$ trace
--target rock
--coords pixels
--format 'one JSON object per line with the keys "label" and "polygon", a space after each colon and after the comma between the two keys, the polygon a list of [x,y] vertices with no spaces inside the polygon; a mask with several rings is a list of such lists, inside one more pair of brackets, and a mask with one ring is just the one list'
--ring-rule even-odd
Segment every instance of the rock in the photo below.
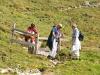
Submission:
{"label": "rock", "polygon": [[27,47],[23,47],[23,49],[28,50],[28,48]]}
{"label": "rock", "polygon": [[83,2],[85,3],[85,6],[90,6],[90,2],[88,1]]}
{"label": "rock", "polygon": [[78,8],[76,5],[74,8]]}
{"label": "rock", "polygon": [[51,62],[55,65],[56,65],[61,62],[57,60],[50,60],[50,62]]}
{"label": "rock", "polygon": [[55,75],[54,72],[44,72],[43,75]]}
{"label": "rock", "polygon": [[16,69],[16,71],[17,75],[42,75],[42,74],[38,69],[28,70],[30,69],[23,71],[22,71],[18,69]]}
{"label": "rock", "polygon": [[33,74],[28,74],[31,75],[43,75],[40,73],[35,73]]}
{"label": "rock", "polygon": [[97,3],[96,7],[100,7],[100,3]]}
{"label": "rock", "polygon": [[2,74],[8,73],[9,72],[8,69],[1,69],[0,72]]}
{"label": "rock", "polygon": [[100,3],[96,4],[100,6]]}
{"label": "rock", "polygon": [[79,8],[82,8],[82,5],[79,5]]}
{"label": "rock", "polygon": [[0,73],[3,74],[11,72],[14,73],[14,69],[7,67],[9,68],[0,68]]}
{"label": "rock", "polygon": [[43,55],[44,56],[48,56],[49,54],[49,52],[43,48],[42,50],[42,48],[38,50],[36,54]]}
{"label": "rock", "polygon": [[69,10],[73,8],[69,7],[67,9]]}
{"label": "rock", "polygon": [[8,67],[8,69],[7,67],[8,71],[14,73],[16,71],[13,69]]}

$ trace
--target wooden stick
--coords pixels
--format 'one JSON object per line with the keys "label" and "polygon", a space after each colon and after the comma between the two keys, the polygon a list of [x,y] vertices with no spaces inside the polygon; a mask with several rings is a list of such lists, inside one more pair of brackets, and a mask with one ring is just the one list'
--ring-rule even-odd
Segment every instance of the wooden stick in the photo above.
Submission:
{"label": "wooden stick", "polygon": [[[15,30],[16,24],[15,22],[11,30],[11,39],[15,38],[14,37],[14,30],[13,30],[14,28]],[[11,42],[12,44],[12,41]]]}
{"label": "wooden stick", "polygon": [[35,34],[33,34],[23,31],[19,29],[13,29],[14,32],[22,35],[31,36],[35,36]]}
{"label": "wooden stick", "polygon": [[35,45],[29,42],[22,41],[13,39],[10,40],[14,43],[18,43],[26,46],[32,46]]}

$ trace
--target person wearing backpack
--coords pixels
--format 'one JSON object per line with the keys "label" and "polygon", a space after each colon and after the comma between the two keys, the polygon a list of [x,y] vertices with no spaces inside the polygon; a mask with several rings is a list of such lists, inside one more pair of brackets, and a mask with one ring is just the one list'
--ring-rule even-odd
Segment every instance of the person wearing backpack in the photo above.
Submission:
{"label": "person wearing backpack", "polygon": [[52,34],[54,29],[55,29],[56,26],[54,25],[52,28],[47,41],[47,46],[48,46],[50,50],[52,50],[53,44],[53,39],[52,38],[53,34]]}
{"label": "person wearing backpack", "polygon": [[72,37],[72,43],[71,54],[71,58],[74,59],[79,59],[80,54],[79,51],[81,48],[81,43],[79,39],[80,32],[78,28],[77,27],[76,23],[73,23],[72,26],[72,32],[73,30]]}
{"label": "person wearing backpack", "polygon": [[61,32],[62,24],[58,24],[54,26],[53,27],[50,34],[48,39],[47,44],[49,47],[51,51],[50,52],[50,53],[47,58],[54,60],[56,56],[59,42],[59,38],[61,37]]}

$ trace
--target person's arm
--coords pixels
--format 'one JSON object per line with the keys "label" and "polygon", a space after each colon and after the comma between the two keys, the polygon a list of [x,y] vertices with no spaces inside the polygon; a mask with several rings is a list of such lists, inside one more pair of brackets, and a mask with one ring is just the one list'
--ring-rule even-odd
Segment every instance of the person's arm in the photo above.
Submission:
{"label": "person's arm", "polygon": [[30,33],[30,27],[28,27],[27,30],[28,33]]}
{"label": "person's arm", "polygon": [[73,46],[75,44],[76,36],[76,29],[74,29],[73,32],[72,42]]}
{"label": "person's arm", "polygon": [[79,35],[79,33],[78,29],[75,29],[74,32],[73,43],[74,45],[75,43],[75,42]]}
{"label": "person's arm", "polygon": [[75,29],[75,38],[78,38],[79,36],[79,30],[77,29]]}
{"label": "person's arm", "polygon": [[38,34],[38,31],[36,27],[34,30],[35,34]]}
{"label": "person's arm", "polygon": [[63,36],[63,35],[61,31],[59,29],[59,34],[58,38],[64,37]]}
{"label": "person's arm", "polygon": [[56,28],[53,28],[52,31],[53,37],[56,38],[56,33],[55,35],[56,31]]}

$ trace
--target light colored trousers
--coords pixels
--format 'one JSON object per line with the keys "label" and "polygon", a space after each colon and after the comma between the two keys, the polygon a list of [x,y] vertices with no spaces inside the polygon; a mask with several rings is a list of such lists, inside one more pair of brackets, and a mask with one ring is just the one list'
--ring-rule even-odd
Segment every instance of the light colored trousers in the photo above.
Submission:
{"label": "light colored trousers", "polygon": [[50,56],[54,58],[55,58],[55,57],[57,53],[57,49],[58,43],[55,38],[53,41],[53,47],[50,53]]}

